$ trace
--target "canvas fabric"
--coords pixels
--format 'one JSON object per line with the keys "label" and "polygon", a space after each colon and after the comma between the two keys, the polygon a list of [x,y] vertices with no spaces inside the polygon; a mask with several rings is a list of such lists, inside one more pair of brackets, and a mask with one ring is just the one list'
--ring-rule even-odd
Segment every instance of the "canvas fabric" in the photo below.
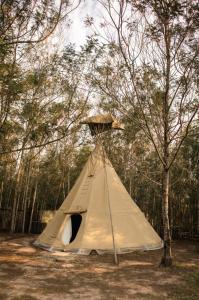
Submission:
{"label": "canvas fabric", "polygon": [[[124,253],[136,250],[150,250],[162,248],[162,240],[155,231],[147,220],[142,212],[130,196],[119,178],[101,146],[97,145],[95,149],[90,156],[81,173],[71,191],[53,218],[47,225],[44,231],[38,238],[35,245],[52,250],[71,251],[82,254],[89,254],[93,249],[100,254],[114,251],[113,236],[117,253]],[[64,232],[70,231],[70,215],[78,212],[82,217],[82,222],[78,232],[74,241],[68,244],[64,238]]]}

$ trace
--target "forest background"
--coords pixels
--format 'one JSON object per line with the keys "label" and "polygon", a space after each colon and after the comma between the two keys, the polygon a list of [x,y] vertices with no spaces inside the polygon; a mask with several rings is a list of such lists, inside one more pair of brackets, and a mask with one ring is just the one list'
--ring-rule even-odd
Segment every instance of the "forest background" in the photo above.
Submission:
{"label": "forest background", "polygon": [[[197,1],[96,1],[98,10],[105,13],[98,16],[86,16],[82,25],[89,34],[83,44],[77,46],[67,41],[67,35],[71,31],[73,13],[80,8],[83,2],[53,1],[16,1],[1,1],[0,12],[0,195],[0,227],[2,231],[39,233],[42,229],[42,212],[48,210],[57,210],[69,192],[93,148],[93,141],[86,127],[80,126],[80,122],[85,116],[99,113],[111,113],[124,123],[125,131],[104,134],[104,143],[109,158],[129,193],[161,236],[169,240],[168,231],[173,238],[196,237],[199,231],[199,162],[198,83],[198,30],[199,10]],[[165,217],[167,212],[170,220],[169,228]],[[168,203],[168,212],[164,209]]]}

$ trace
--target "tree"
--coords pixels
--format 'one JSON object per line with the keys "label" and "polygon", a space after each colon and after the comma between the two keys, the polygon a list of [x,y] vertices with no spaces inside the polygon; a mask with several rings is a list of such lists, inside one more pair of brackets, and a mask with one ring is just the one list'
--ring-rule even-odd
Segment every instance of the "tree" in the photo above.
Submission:
{"label": "tree", "polygon": [[0,37],[1,35],[0,43],[1,47],[5,48],[11,45],[27,44],[31,44],[38,43],[45,41],[56,29],[59,23],[64,19],[75,9],[79,6],[81,0],[75,1],[73,2],[61,0],[56,3],[56,1],[43,1],[45,0],[27,1],[23,0],[19,2],[15,0],[8,1],[6,0],[2,0],[0,7]]}
{"label": "tree", "polygon": [[[172,166],[189,131],[190,125],[196,119],[198,110],[198,83],[196,72],[198,65],[199,52],[198,43],[198,8],[197,3],[177,0],[173,1],[166,0],[160,1],[109,1],[97,1],[103,6],[105,18],[101,24],[102,30],[94,35],[98,40],[93,48],[95,53],[100,53],[97,61],[95,57],[94,71],[91,75],[93,85],[111,100],[115,102],[115,108],[133,121],[131,111],[137,112],[137,118],[140,126],[152,144],[157,154],[162,167],[162,212],[164,232],[164,251],[161,263],[164,267],[172,265],[170,228],[169,217],[169,174]],[[93,21],[89,24],[92,26]]]}
{"label": "tree", "polygon": [[[1,167],[5,172],[1,173],[2,186],[1,195],[3,204],[5,194],[3,190],[7,184],[7,171],[10,175],[12,183],[9,187],[9,200],[6,205],[11,212],[10,224],[12,233],[15,231],[19,210],[23,208],[23,229],[25,225],[26,210],[29,205],[31,186],[31,179],[34,175],[29,173],[27,165],[47,146],[60,141],[66,142],[69,136],[73,139],[81,119],[88,107],[89,92],[84,92],[79,90],[80,73],[76,74],[77,62],[78,58],[71,53],[58,53],[52,50],[49,52],[44,43],[53,32],[57,26],[81,1],[76,1],[76,6],[68,1],[60,1],[59,8],[56,1],[6,1],[2,1],[0,9],[1,16],[0,21],[1,25],[0,54],[1,59],[0,70],[0,143]],[[39,192],[34,192],[33,202]],[[25,183],[30,183],[30,187],[23,187]],[[13,173],[8,172],[10,167]],[[37,186],[34,191],[39,191]],[[83,66],[83,61],[79,65]]]}

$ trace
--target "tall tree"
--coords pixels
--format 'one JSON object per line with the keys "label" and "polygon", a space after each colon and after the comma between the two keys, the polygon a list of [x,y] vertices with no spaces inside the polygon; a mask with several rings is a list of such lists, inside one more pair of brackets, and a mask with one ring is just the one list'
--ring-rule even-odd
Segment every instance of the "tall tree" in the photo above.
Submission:
{"label": "tall tree", "polygon": [[[33,160],[45,147],[61,140],[66,143],[69,135],[73,138],[78,127],[79,121],[86,111],[89,92],[80,91],[79,84],[81,74],[76,72],[78,59],[73,53],[66,55],[67,49],[63,54],[47,47],[48,40],[60,22],[74,9],[79,5],[80,1],[44,1],[2,1],[0,8],[0,56],[1,60],[0,67],[0,144],[1,166],[5,170],[12,168],[13,173],[12,178],[13,183],[10,187],[8,209],[11,207],[11,231],[15,230],[17,217],[21,204],[24,203],[23,227],[25,226],[28,188],[23,187],[23,183],[31,181],[27,178],[29,174],[25,169],[27,155],[30,151],[28,160]],[[1,184],[2,191],[7,182],[6,173],[2,171]],[[33,197],[34,204],[37,199]],[[84,64],[79,62],[79,67]]]}
{"label": "tall tree", "polygon": [[[199,27],[198,18],[198,4],[194,1],[189,2],[177,0],[173,1],[166,0],[160,1],[153,0],[149,1],[99,1],[103,8],[105,17],[101,23],[100,35],[95,31],[96,46],[94,51],[100,53],[99,57],[94,66],[95,71],[91,76],[93,84],[111,100],[115,102],[115,108],[129,117],[133,121],[131,111],[136,112],[139,121],[139,125],[153,145],[162,166],[162,212],[164,232],[164,250],[161,265],[166,266],[172,265],[170,228],[169,217],[169,188],[170,184],[169,173],[179,151],[188,133],[191,124],[197,116],[198,108],[198,83],[196,72],[198,65],[199,52],[198,43],[198,31]],[[89,25],[92,26],[94,21],[90,19]]]}

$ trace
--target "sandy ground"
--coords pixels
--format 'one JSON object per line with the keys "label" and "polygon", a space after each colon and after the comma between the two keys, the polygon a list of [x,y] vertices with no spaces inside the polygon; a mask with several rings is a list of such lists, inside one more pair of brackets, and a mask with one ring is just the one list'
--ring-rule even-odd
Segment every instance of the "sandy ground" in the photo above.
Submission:
{"label": "sandy ground", "polygon": [[115,266],[112,255],[97,256],[99,255],[84,256],[66,253],[51,253],[35,248],[32,244],[36,236],[8,235],[2,234],[0,237],[0,299],[31,300],[36,299],[40,300],[55,299],[90,299],[94,300],[131,299],[135,300],[139,299],[155,299],[162,300],[166,299],[195,300],[199,300],[199,247],[197,242],[186,241],[173,243],[173,253],[175,264],[172,268],[160,268],[159,263],[161,256],[161,251],[154,251],[138,253],[124,254],[119,256],[119,266]]}

